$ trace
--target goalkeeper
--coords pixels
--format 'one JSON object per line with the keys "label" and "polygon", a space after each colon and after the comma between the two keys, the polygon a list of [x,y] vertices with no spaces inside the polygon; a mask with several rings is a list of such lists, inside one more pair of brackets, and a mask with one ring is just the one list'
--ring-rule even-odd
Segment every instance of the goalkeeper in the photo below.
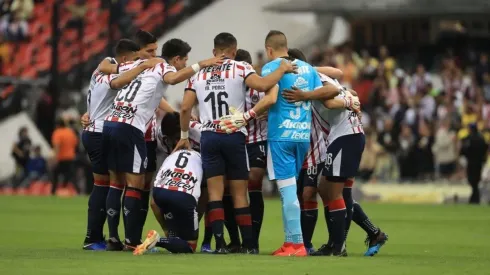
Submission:
{"label": "goalkeeper", "polygon": [[[298,67],[297,74],[287,74],[282,77],[276,86],[270,89],[265,97],[252,109],[242,114],[236,113],[221,118],[221,129],[229,133],[238,130],[252,118],[269,108],[268,121],[268,151],[267,164],[269,179],[276,180],[281,196],[284,232],[285,236],[284,244],[273,254],[277,256],[306,256],[307,254],[303,243],[300,220],[300,210],[296,192],[296,180],[309,147],[311,122],[311,103],[307,100],[334,98],[339,92],[339,88],[332,85],[323,86],[315,69],[303,61],[293,60]],[[278,31],[272,31],[267,35],[265,43],[267,55],[271,61],[263,67],[262,72],[264,77],[277,71],[280,63],[284,59],[291,60],[288,56],[287,40],[284,34]],[[289,104],[279,92],[293,87],[306,91],[305,101]]]}

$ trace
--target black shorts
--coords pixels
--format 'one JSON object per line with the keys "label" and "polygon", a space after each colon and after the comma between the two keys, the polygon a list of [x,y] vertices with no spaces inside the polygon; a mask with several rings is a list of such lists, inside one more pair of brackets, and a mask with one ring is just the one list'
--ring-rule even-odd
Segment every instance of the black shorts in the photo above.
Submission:
{"label": "black shorts", "polygon": [[218,176],[225,176],[227,180],[248,180],[249,167],[245,141],[245,135],[242,133],[235,133],[231,134],[217,133],[209,131],[204,131],[201,135],[201,155],[203,168],[205,179],[207,179]]}
{"label": "black shorts", "polygon": [[317,187],[318,185],[318,178],[320,174],[321,176],[321,172],[324,167],[324,162],[320,163],[315,166],[309,166],[311,167],[301,169],[298,179],[298,184],[297,186],[298,190],[302,190],[305,187]]}
{"label": "black shorts", "polygon": [[327,155],[326,164],[324,169],[322,175],[327,177],[328,180],[336,182],[339,181],[344,181],[348,178],[357,176],[362,155],[365,143],[365,137],[363,133],[342,136],[334,140],[327,148]]}
{"label": "black shorts", "polygon": [[143,133],[135,127],[121,122],[110,122],[106,121],[104,124],[103,133],[103,147],[104,157],[107,161],[108,169],[117,172],[123,172],[139,174],[144,173],[147,166],[148,159],[147,158],[146,144]]}
{"label": "black shorts", "polygon": [[153,188],[153,199],[160,209],[165,219],[169,231],[172,231],[178,237],[186,241],[194,241],[198,239],[198,233],[199,229],[198,216],[196,209],[197,205],[196,199],[191,195],[183,192],[170,190],[161,188]]}
{"label": "black shorts", "polygon": [[106,160],[103,156],[103,133],[96,132],[82,131],[82,143],[88,155],[91,162],[92,170],[93,173],[103,175],[108,175],[108,168]]}
{"label": "black shorts", "polygon": [[267,165],[267,141],[262,141],[258,142],[249,144],[246,145],[250,168],[259,168],[266,169]]}
{"label": "black shorts", "polygon": [[156,151],[157,147],[157,142],[156,140],[154,141],[146,141],[146,145],[147,155],[148,161],[146,169],[146,172],[155,172],[157,167],[157,155]]}

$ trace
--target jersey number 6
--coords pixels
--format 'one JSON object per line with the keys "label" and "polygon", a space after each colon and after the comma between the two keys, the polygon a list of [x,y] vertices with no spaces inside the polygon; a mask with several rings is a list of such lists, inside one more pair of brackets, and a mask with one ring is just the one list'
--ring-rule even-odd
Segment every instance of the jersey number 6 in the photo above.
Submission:
{"label": "jersey number 6", "polygon": [[182,151],[179,155],[176,161],[175,166],[182,169],[186,167],[188,163],[189,159],[188,158],[189,155],[190,157],[191,153],[187,151]]}

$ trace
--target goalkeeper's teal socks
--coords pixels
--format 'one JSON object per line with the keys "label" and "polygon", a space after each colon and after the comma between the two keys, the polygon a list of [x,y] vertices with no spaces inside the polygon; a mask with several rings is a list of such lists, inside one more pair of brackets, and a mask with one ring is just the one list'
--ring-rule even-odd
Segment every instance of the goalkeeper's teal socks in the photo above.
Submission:
{"label": "goalkeeper's teal socks", "polygon": [[294,244],[302,244],[303,240],[301,228],[301,212],[299,202],[297,196],[297,191],[296,182],[295,178],[292,178],[284,180],[278,180],[278,184],[281,197],[283,213],[283,218],[285,225],[286,238],[286,242],[291,242]]}

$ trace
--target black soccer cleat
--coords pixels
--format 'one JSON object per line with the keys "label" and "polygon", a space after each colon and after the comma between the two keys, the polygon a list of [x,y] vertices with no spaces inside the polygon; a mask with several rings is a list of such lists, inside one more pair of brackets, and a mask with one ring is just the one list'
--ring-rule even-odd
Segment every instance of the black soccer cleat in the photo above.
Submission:
{"label": "black soccer cleat", "polygon": [[121,241],[115,238],[110,238],[107,242],[106,251],[122,251],[124,248],[124,246]]}
{"label": "black soccer cleat", "polygon": [[241,248],[241,251],[240,249],[239,253],[244,254],[256,255],[259,254],[259,250],[255,248]]}
{"label": "black soccer cleat", "polygon": [[213,250],[212,254],[216,254],[223,255],[227,254],[230,252],[224,247],[220,248],[217,248],[214,252]]}
{"label": "black soccer cleat", "polygon": [[316,251],[311,253],[310,256],[331,256],[333,253],[333,245],[329,243],[325,244],[324,244]]}
{"label": "black soccer cleat", "polygon": [[241,247],[239,244],[235,244],[231,243],[227,245],[226,248],[230,254],[241,253],[242,248]]}

